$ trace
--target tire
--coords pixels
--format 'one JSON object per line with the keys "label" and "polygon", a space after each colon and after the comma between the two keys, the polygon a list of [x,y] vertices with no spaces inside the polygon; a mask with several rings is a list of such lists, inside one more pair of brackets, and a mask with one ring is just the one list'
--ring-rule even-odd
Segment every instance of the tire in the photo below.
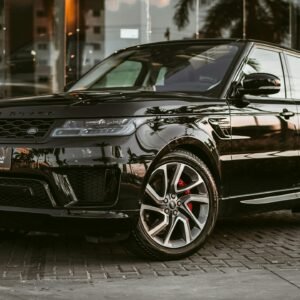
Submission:
{"label": "tire", "polygon": [[182,150],[177,150],[163,157],[154,167],[145,185],[145,191],[142,201],[139,220],[136,227],[131,234],[130,241],[131,249],[138,254],[156,260],[173,260],[182,258],[190,255],[198,250],[204,243],[212,231],[215,225],[218,213],[218,193],[214,179],[210,171],[201,159],[189,152]]}

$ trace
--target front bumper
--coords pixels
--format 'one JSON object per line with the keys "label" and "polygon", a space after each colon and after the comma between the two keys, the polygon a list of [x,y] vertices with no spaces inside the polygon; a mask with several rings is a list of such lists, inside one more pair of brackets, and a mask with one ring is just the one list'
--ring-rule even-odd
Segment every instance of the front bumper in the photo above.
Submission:
{"label": "front bumper", "polygon": [[134,135],[126,138],[108,138],[102,141],[72,140],[66,140],[55,145],[9,145],[12,154],[10,170],[0,170],[0,227],[7,227],[31,227],[33,222],[33,229],[59,231],[63,230],[90,233],[108,233],[112,231],[122,232],[130,230],[131,225],[135,224],[138,217],[140,202],[142,195],[144,180],[148,167],[155,156],[155,152],[149,153],[142,151],[136,140]]}

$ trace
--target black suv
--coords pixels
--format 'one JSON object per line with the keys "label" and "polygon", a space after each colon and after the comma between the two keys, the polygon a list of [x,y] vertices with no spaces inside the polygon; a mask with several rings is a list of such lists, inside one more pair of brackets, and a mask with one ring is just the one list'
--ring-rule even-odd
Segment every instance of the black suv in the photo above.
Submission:
{"label": "black suv", "polygon": [[245,211],[258,211],[290,208],[296,211],[300,209],[299,132],[298,102],[300,98],[300,53],[263,42],[239,40],[187,40],[143,45],[119,51],[100,63],[64,93],[50,96],[4,100],[0,102],[0,221],[2,227],[57,231],[69,231],[127,238],[133,248],[143,254],[156,259],[175,259],[191,254],[199,248],[210,234],[218,217]]}

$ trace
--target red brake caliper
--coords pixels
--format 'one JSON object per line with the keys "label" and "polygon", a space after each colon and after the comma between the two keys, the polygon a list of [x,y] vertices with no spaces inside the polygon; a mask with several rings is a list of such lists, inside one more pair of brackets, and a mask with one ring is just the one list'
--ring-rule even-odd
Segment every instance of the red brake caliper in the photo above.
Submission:
{"label": "red brake caliper", "polygon": [[[185,188],[183,187],[187,186],[187,182],[186,184],[182,179],[179,179],[178,183],[178,187],[181,188]],[[191,202],[187,204],[187,205],[191,212],[193,208],[193,204]],[[189,190],[187,190],[183,193],[186,195],[192,194],[191,193],[191,191]]]}

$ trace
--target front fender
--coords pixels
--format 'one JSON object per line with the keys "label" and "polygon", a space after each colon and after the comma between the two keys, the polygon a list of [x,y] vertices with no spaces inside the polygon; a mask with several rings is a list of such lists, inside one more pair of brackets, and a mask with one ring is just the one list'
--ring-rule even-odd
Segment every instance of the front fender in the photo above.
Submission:
{"label": "front fender", "polygon": [[177,122],[174,124],[174,117],[154,119],[146,126],[140,129],[136,136],[139,143],[144,148],[155,149],[155,155],[148,165],[147,174],[151,174],[152,171],[157,162],[165,155],[177,149],[184,149],[191,152],[203,160],[211,170],[220,188],[221,184],[222,172],[220,157],[220,154],[218,150],[218,143],[210,125],[208,122],[201,122],[200,126],[196,124],[200,121],[191,116],[188,121],[186,116],[184,118],[184,122],[180,122],[181,118],[177,118]]}

